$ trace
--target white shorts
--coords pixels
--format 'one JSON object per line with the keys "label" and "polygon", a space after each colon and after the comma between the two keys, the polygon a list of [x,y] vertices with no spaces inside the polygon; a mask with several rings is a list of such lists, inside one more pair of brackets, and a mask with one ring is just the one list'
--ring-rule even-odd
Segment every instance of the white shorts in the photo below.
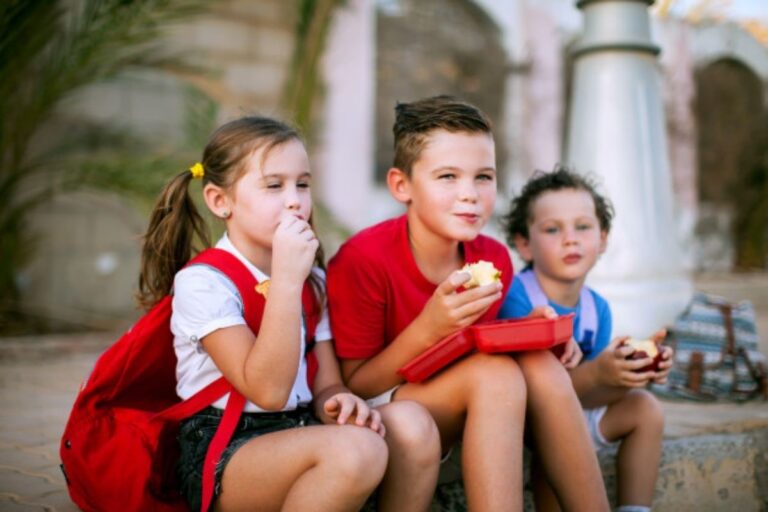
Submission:
{"label": "white shorts", "polygon": [[398,385],[376,396],[366,400],[369,407],[373,408],[390,403],[395,392],[398,389],[399,385]]}
{"label": "white shorts", "polygon": [[618,441],[611,442],[605,439],[600,429],[600,422],[607,409],[607,405],[590,409],[583,409],[583,412],[593,444],[596,450],[597,451],[617,445]]}

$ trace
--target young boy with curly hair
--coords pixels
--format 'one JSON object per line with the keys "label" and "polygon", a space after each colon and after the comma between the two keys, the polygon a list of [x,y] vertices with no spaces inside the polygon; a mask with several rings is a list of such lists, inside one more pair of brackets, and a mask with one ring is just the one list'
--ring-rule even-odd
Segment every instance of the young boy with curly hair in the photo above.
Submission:
{"label": "young boy with curly hair", "polygon": [[[508,242],[528,264],[528,268],[516,276],[499,314],[500,319],[526,317],[536,306],[549,305],[558,314],[575,313],[574,334],[584,355],[584,361],[570,372],[575,390],[584,408],[584,413],[596,450],[618,444],[618,510],[622,512],[646,512],[650,510],[660,460],[664,419],[661,405],[652,394],[643,389],[649,382],[664,383],[672,365],[672,349],[662,346],[662,360],[657,371],[642,371],[653,362],[651,358],[627,359],[635,350],[626,345],[627,336],[611,339],[612,319],[608,302],[584,283],[587,275],[605,249],[614,211],[609,201],[597,192],[590,180],[563,167],[556,167],[553,172],[535,174],[527,183],[518,197],[514,198],[505,222]],[[558,510],[558,500],[544,478],[534,470],[534,487],[537,510]],[[662,329],[651,337],[657,343],[665,337]]]}

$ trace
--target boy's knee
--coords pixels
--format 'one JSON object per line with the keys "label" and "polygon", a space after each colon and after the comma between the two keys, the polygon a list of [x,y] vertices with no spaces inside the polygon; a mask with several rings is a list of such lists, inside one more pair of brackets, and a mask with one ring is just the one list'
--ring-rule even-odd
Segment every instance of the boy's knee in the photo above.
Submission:
{"label": "boy's knee", "polygon": [[626,395],[626,399],[631,400],[633,411],[639,419],[640,417],[644,425],[654,425],[659,431],[663,431],[664,423],[664,410],[659,400],[651,393],[643,389],[636,389],[631,391]]}
{"label": "boy's knee", "polygon": [[389,405],[384,416],[387,429],[387,439],[397,444],[398,448],[403,449],[411,456],[417,457],[422,456],[427,461],[439,456],[440,450],[440,435],[434,420],[426,408],[413,401],[398,401]]}
{"label": "boy's knee", "polygon": [[532,391],[540,390],[547,392],[548,396],[560,394],[569,397],[574,395],[571,377],[561,362],[549,350],[538,350],[519,354],[516,359],[525,378],[526,384]]}
{"label": "boy's knee", "polygon": [[472,391],[479,392],[488,397],[492,393],[498,393],[497,398],[503,396],[525,400],[526,392],[526,386],[525,379],[516,361],[507,355],[495,355],[475,353],[468,361],[469,380],[468,384]]}

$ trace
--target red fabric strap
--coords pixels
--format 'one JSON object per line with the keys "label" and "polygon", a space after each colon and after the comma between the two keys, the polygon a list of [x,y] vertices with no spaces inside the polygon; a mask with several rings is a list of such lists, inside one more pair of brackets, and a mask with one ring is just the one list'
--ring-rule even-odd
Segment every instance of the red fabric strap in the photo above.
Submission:
{"label": "red fabric strap", "polygon": [[152,417],[150,421],[159,420],[168,420],[179,421],[196,413],[210,405],[230,391],[233,388],[223,376],[211,383],[191,397],[168,408],[158,413]]}
{"label": "red fabric strap", "polygon": [[237,426],[245,404],[246,400],[244,396],[233,388],[232,389],[222,419],[212,440],[207,451],[203,467],[202,496],[202,502],[201,511],[208,512],[213,499],[215,484],[215,471],[221,455],[228,445]]}

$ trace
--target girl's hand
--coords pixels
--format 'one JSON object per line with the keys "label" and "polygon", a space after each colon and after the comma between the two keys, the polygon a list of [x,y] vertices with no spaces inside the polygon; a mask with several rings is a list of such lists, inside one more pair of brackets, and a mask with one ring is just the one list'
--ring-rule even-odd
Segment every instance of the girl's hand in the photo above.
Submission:
{"label": "girl's hand", "polygon": [[639,373],[635,371],[652,363],[653,359],[649,357],[635,360],[625,359],[634,352],[634,348],[620,344],[629,337],[623,336],[615,338],[595,360],[598,365],[598,376],[602,385],[635,388],[644,387],[656,373],[652,371]]}
{"label": "girl's hand", "polygon": [[272,243],[272,279],[288,281],[295,284],[302,284],[309,275],[314,262],[319,243],[311,227],[307,221],[293,215],[286,215],[280,222],[274,233]]}
{"label": "girl's hand", "polygon": [[335,394],[324,402],[323,408],[326,415],[330,418],[335,420],[337,424],[341,425],[349,423],[359,426],[366,426],[384,438],[386,431],[379,411],[370,408],[365,401],[351,393],[345,392]]}
{"label": "girl's hand", "polygon": [[455,271],[437,287],[435,291],[424,307],[419,317],[437,337],[435,342],[473,323],[488,310],[491,305],[501,298],[502,283],[498,282],[465,290],[461,292],[456,291],[472,276],[467,272]]}

